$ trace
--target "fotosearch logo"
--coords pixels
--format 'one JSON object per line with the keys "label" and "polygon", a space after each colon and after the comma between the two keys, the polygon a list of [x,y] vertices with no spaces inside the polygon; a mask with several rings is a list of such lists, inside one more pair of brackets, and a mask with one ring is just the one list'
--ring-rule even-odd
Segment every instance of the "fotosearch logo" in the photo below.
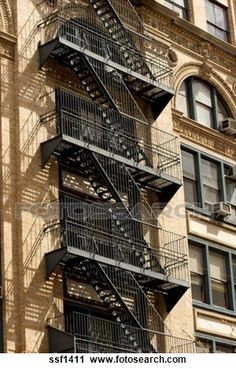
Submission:
{"label": "fotosearch logo", "polygon": [[[20,202],[15,204],[15,219],[22,219],[24,213],[29,213],[34,217],[41,217],[42,219],[49,220],[56,217],[62,220],[68,218],[77,220],[80,218],[84,221],[87,219],[111,219],[114,214],[118,216],[125,217],[129,214],[123,203],[118,203],[112,204],[108,203],[103,205],[97,204],[91,204],[81,201],[77,201],[63,202],[55,201],[48,203],[35,203],[33,204]],[[157,218],[161,214],[163,218],[169,219],[169,220],[178,218],[182,219],[186,218],[186,202],[180,203],[174,206],[169,203],[153,203],[151,207],[141,202],[133,206],[129,211],[130,216],[135,219],[140,219],[147,222],[152,220],[156,217]]]}

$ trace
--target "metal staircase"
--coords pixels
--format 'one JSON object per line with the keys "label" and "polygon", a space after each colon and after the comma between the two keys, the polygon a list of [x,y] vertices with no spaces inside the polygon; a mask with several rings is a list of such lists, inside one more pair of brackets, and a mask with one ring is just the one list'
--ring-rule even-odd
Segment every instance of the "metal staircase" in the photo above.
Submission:
{"label": "metal staircase", "polygon": [[[69,277],[73,275],[87,277],[87,281],[91,284],[103,303],[110,313],[113,320],[118,323],[122,334],[120,338],[121,344],[124,340],[128,340],[132,346],[134,351],[141,352],[157,352],[160,350],[151,344],[148,337],[151,329],[160,332],[165,328],[166,333],[169,333],[163,321],[148,299],[142,288],[134,277],[131,272],[125,271],[121,269],[95,262],[88,259],[82,259],[73,263],[65,262],[63,267],[65,275]],[[138,328],[137,333],[139,334],[134,334],[130,328]],[[73,330],[73,335],[79,335],[79,331]],[[145,315],[149,313],[149,316]]]}
{"label": "metal staircase", "polygon": [[[121,7],[118,1],[92,1],[91,5],[86,7],[78,6],[78,13],[80,17],[73,19],[69,19],[68,14],[60,12],[50,19],[49,22],[58,24],[58,31],[57,36],[53,35],[51,39],[47,35],[45,41],[40,46],[40,65],[43,66],[48,58],[53,58],[58,60],[63,63],[73,63],[75,72],[81,55],[84,60],[86,58],[91,67],[96,68],[91,64],[99,62],[103,64],[103,68],[107,71],[119,73],[121,78],[129,89],[153,104],[154,114],[158,115],[173,95],[173,91],[170,84],[171,78],[171,69],[168,62],[168,56],[163,54],[156,55],[151,58],[146,51],[151,48],[146,45],[155,47],[156,41],[146,36],[140,31],[140,27],[134,31],[126,27],[120,18],[119,10],[122,9],[121,13],[125,19],[124,10],[129,4],[129,12],[127,19],[133,16],[137,25],[141,22],[131,5],[128,1],[124,1]],[[94,21],[94,9],[98,17],[99,23],[93,25]]]}
{"label": "metal staircase", "polygon": [[[94,201],[90,203],[61,193],[60,201],[61,207],[60,248],[46,255],[48,277],[52,273],[56,266],[60,264],[66,279],[72,275],[82,279],[93,287],[113,321],[120,325],[121,341],[128,341],[135,352],[160,352],[159,342],[151,343],[149,330],[160,332],[167,331],[164,323],[144,292],[144,287],[167,294],[173,288],[183,293],[186,289],[186,282],[179,288],[179,283],[174,277],[170,283],[167,272],[171,257],[169,251],[152,250],[148,238],[155,239],[156,246],[160,244],[159,227],[151,229],[144,225],[141,219],[133,219],[131,208],[140,202],[140,187],[151,188],[160,193],[164,187],[168,187],[169,177],[162,174],[164,164],[158,163],[159,169],[154,171],[153,161],[155,155],[150,154],[150,147],[139,144],[146,138],[141,135],[141,141],[137,140],[137,122],[146,125],[146,133],[149,134],[149,124],[131,91],[152,102],[164,95],[164,102],[160,100],[160,106],[165,105],[171,95],[170,91],[163,86],[162,82],[169,73],[165,63],[161,63],[153,69],[153,65],[145,54],[144,44],[147,40],[142,33],[138,35],[134,32],[135,22],[128,28],[124,12],[124,8],[134,11],[129,1],[122,0],[121,6],[117,0],[90,0],[90,5],[87,9],[96,13],[101,23],[101,34],[97,33],[97,25],[93,30],[86,19],[78,18],[73,20],[59,16],[59,27],[56,37],[40,45],[40,64],[42,68],[48,58],[55,59],[70,68],[75,74],[91,100],[91,104],[85,103],[82,99],[70,98],[73,108],[64,102],[70,94],[56,91],[56,108],[57,136],[42,144],[42,156],[44,165],[52,154],[56,155],[62,168],[66,166],[86,178],[93,192]],[[98,136],[87,129],[91,121],[83,119],[79,127],[82,111],[87,111],[87,115],[92,114],[92,124],[97,127]],[[164,158],[166,168],[170,165],[172,154],[161,147],[158,158]],[[73,326],[69,333],[79,337],[79,327]],[[177,252],[179,265],[185,265],[185,259]],[[131,332],[129,326],[138,329],[138,334]],[[85,216],[86,209],[93,215],[89,218]],[[137,20],[137,27],[143,30],[142,24]],[[132,19],[138,19],[138,15],[134,13]],[[180,297],[177,291],[174,301]],[[166,242],[167,248],[174,243]],[[97,210],[102,212],[96,218]]]}

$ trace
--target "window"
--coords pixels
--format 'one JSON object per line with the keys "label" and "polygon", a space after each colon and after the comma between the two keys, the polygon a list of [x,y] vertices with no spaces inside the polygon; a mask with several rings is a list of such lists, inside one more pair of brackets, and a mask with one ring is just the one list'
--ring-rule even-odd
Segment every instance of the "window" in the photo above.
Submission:
{"label": "window", "polygon": [[233,286],[234,292],[235,306],[236,304],[236,257],[235,255],[232,259],[233,273]]}
{"label": "window", "polygon": [[165,6],[174,11],[178,13],[179,17],[186,19],[187,19],[187,0],[165,0]]}
{"label": "window", "polygon": [[183,165],[184,185],[185,197],[185,201],[189,203],[197,203],[197,185],[195,160],[195,156],[194,154],[187,151],[183,151],[182,159]]}
{"label": "window", "polygon": [[183,147],[182,150],[182,157],[183,177],[185,197],[186,206],[194,206],[197,211],[201,211],[203,208],[206,215],[212,215],[213,204],[221,201],[226,202],[231,204],[231,214],[224,218],[224,222],[236,223],[236,189],[235,180],[230,178],[230,172],[232,171],[232,167],[225,163],[214,158],[206,157],[204,153],[194,151]]}
{"label": "window", "polygon": [[214,251],[210,251],[209,253],[210,269],[211,287],[212,293],[212,299],[213,305],[219,306],[223,307],[228,308],[228,286],[227,282],[226,261],[225,256]]}
{"label": "window", "polygon": [[203,303],[211,306],[213,310],[226,309],[234,311],[236,314],[236,300],[235,296],[236,280],[236,254],[226,249],[223,250],[213,244],[207,242],[189,239],[189,259],[191,279],[192,296],[194,301],[201,304]]}
{"label": "window", "polygon": [[196,342],[197,342],[196,349],[197,353],[235,353],[236,351],[236,346],[235,342],[231,342],[224,339],[220,340],[219,337],[215,338],[216,337],[210,337],[208,336],[207,338],[199,337],[197,337]]}
{"label": "window", "polygon": [[177,97],[177,108],[186,116],[209,128],[219,129],[220,122],[224,119],[231,116],[228,109],[216,89],[212,86],[206,83],[199,79],[191,77],[181,83]]}
{"label": "window", "polygon": [[204,294],[205,296],[204,285],[204,272],[203,261],[202,248],[193,244],[189,244],[189,252],[191,276],[191,285],[192,295],[193,299],[204,302],[205,299]]}
{"label": "window", "polygon": [[227,12],[227,8],[226,8],[220,4],[213,2],[215,1],[206,0],[206,10],[207,24],[208,32],[218,38],[224,41],[229,41],[228,31]]}
{"label": "window", "polygon": [[220,199],[219,179],[218,166],[217,164],[213,162],[203,158],[201,160],[202,172],[203,194],[204,202],[204,206],[207,208],[211,209],[211,205],[219,201]]}
{"label": "window", "polygon": [[235,181],[231,180],[226,174],[225,180],[226,188],[226,192],[227,200],[230,204],[231,202],[231,208],[232,214],[230,218],[231,220],[236,219],[236,186]]}

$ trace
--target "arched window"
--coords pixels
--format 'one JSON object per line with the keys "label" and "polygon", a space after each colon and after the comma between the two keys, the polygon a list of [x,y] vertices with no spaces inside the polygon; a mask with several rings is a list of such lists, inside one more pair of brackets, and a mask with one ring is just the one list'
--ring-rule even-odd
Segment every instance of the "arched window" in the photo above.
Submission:
{"label": "arched window", "polygon": [[177,97],[177,108],[186,116],[196,121],[200,124],[210,128],[219,129],[220,127],[220,122],[231,115],[227,106],[219,94],[215,87],[205,82],[200,79],[193,77],[191,77],[182,82]]}

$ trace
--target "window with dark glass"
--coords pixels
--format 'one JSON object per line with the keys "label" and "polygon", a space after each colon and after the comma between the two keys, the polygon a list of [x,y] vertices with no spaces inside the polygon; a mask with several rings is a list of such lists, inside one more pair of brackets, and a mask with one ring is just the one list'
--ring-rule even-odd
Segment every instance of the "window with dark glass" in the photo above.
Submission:
{"label": "window with dark glass", "polygon": [[187,19],[187,0],[165,0],[165,6],[174,11],[177,13],[178,13],[179,17],[184,18],[182,19]]}
{"label": "window with dark glass", "polygon": [[211,353],[213,352],[212,343],[211,341],[205,339],[201,339],[197,338],[196,343],[196,352],[199,353]]}
{"label": "window with dark glass", "polygon": [[197,203],[197,179],[195,161],[195,156],[194,154],[187,151],[183,151],[182,154],[183,174],[184,178],[184,182],[185,200],[188,203]]}
{"label": "window with dark glass", "polygon": [[235,342],[231,342],[224,339],[220,339],[219,337],[207,336],[207,338],[200,337],[196,337],[196,352],[199,353],[235,353],[236,351],[236,344]]}
{"label": "window with dark glass", "polygon": [[190,77],[182,83],[179,89],[177,97],[177,109],[181,111],[186,116],[209,128],[219,129],[220,123],[221,121],[230,116],[229,110],[217,91],[213,86],[201,80],[194,77]]}
{"label": "window with dark glass", "polygon": [[204,158],[201,159],[202,175],[203,192],[204,206],[207,208],[211,209],[211,205],[219,201],[220,199],[219,177],[219,173],[218,166],[217,164]]}
{"label": "window with dark glass", "polygon": [[213,214],[213,205],[219,202],[224,202],[231,205],[231,214],[227,215],[223,220],[230,223],[236,223],[236,186],[235,179],[231,178],[230,175],[233,167],[214,158],[210,158],[203,153],[191,150],[189,147],[183,147],[181,151],[182,161],[184,190],[186,206],[194,206],[200,210],[200,207],[208,212],[205,214]]}
{"label": "window with dark glass", "polygon": [[211,250],[209,253],[210,271],[211,285],[212,297],[212,301],[213,305],[219,306],[227,308],[229,307],[228,300],[228,280],[227,273],[226,260],[225,255],[216,252]]}
{"label": "window with dark glass", "polygon": [[236,304],[236,257],[235,255],[232,259],[233,271],[233,286],[234,292],[235,306]]}
{"label": "window with dark glass", "polygon": [[236,253],[226,249],[223,250],[210,242],[189,238],[189,261],[191,280],[191,287],[193,300],[197,303],[202,303],[210,305],[213,310],[226,309],[236,312]]}
{"label": "window with dark glass", "polygon": [[236,220],[236,184],[235,180],[231,180],[230,178],[226,176],[225,178],[226,190],[227,201],[231,204],[231,214],[230,219],[234,220],[235,218]]}
{"label": "window with dark glass", "polygon": [[227,8],[218,3],[214,1],[209,0],[205,0],[206,6],[207,28],[209,33],[220,39],[224,41],[229,41],[228,29],[227,14]]}
{"label": "window with dark glass", "polygon": [[205,296],[204,287],[204,277],[203,256],[203,252],[201,247],[195,245],[190,243],[189,246],[189,254],[191,277],[191,287],[193,299],[203,302],[204,302],[205,299],[204,294]]}

